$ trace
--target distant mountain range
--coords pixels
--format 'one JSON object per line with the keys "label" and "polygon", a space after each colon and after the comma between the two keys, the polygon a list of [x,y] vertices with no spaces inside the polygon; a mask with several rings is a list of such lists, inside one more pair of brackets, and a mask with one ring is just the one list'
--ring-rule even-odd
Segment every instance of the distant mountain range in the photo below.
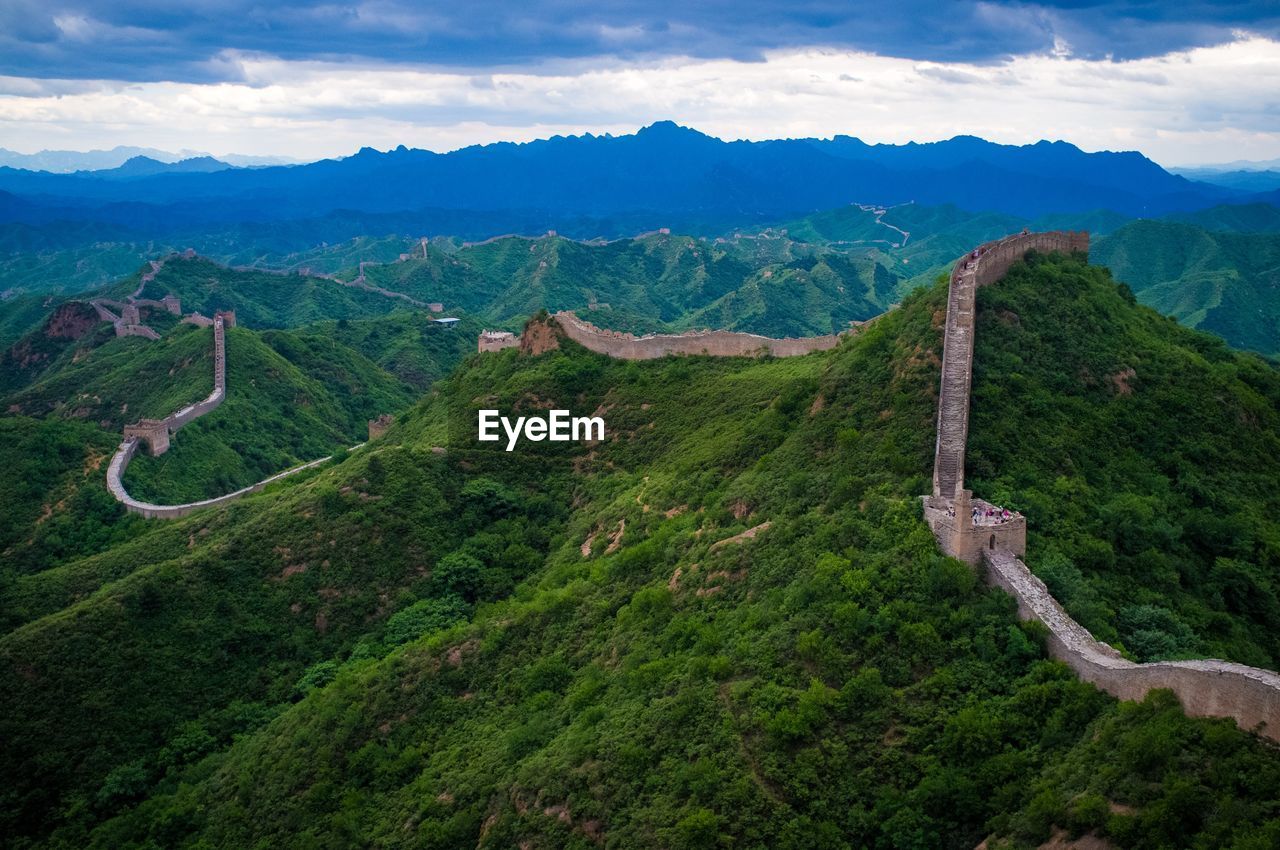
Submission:
{"label": "distant mountain range", "polygon": [[663,226],[707,234],[740,225],[782,221],[855,202],[943,204],[1026,217],[1106,208],[1130,216],[1151,216],[1270,197],[1175,176],[1139,153],[1087,153],[1063,141],[1009,147],[966,135],[930,144],[870,145],[852,137],[726,142],[669,122],[658,122],[631,135],[555,137],[523,144],[503,143],[470,147],[444,154],[401,147],[384,153],[367,148],[350,157],[295,166],[248,169],[166,168],[142,162],[155,173],[134,173],[129,180],[104,179],[102,173],[58,174],[0,167],[0,189],[16,197],[4,201],[0,222],[86,222],[130,229],[136,237],[165,238],[177,232],[243,223],[291,222],[341,215],[351,219],[348,237],[371,232],[369,216],[391,216],[400,230],[459,234],[452,220],[466,220],[470,238],[551,228],[576,237],[610,236]]}
{"label": "distant mountain range", "polygon": [[[184,160],[207,158],[212,155],[200,151],[184,150],[175,153],[152,148],[129,146],[117,146],[108,150],[73,151],[63,150],[44,150],[28,155],[0,147],[0,166],[53,173],[69,173],[81,171],[96,171],[119,168],[131,159],[142,157],[166,164],[178,163]],[[286,157],[228,154],[217,158],[228,165],[236,167],[252,167],[295,164],[298,160]]]}
{"label": "distant mountain range", "polygon": [[1280,188],[1280,167],[1270,168],[1247,168],[1224,170],[1209,167],[1173,169],[1173,172],[1192,180],[1200,181],[1232,189],[1250,192],[1269,192]]}

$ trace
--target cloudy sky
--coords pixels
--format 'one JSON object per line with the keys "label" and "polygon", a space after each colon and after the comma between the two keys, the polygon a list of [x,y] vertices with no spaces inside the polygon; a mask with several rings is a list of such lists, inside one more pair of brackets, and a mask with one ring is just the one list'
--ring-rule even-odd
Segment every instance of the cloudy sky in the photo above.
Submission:
{"label": "cloudy sky", "polygon": [[1166,165],[1280,158],[1280,3],[1113,0],[1049,2],[880,0],[713,0],[709,2],[520,0],[303,2],[299,0],[0,0],[0,146],[21,151],[103,148],[119,144],[312,159],[402,144],[439,150],[499,140],[521,141],[561,133],[624,133],[665,118],[723,137],[757,139],[848,134],[873,142],[929,141],[967,133],[1011,144],[1063,138],[1089,150],[1140,150]]}

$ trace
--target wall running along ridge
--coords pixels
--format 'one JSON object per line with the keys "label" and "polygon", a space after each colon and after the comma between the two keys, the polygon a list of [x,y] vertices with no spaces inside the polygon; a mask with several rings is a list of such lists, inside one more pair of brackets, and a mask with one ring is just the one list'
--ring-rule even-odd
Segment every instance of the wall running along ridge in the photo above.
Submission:
{"label": "wall running along ridge", "polygon": [[[316,466],[332,459],[327,457],[299,465],[229,494],[196,502],[173,505],[158,505],[137,500],[129,495],[121,481],[142,440],[148,441],[154,455],[168,449],[168,435],[218,407],[225,397],[226,375],[224,315],[220,313],[213,318],[215,350],[214,391],[203,401],[187,406],[162,420],[142,420],[139,424],[125,427],[125,437],[111,460],[107,472],[107,486],[112,495],[123,504],[128,512],[139,514],[148,519],[169,519],[182,517],[198,509],[227,503],[250,493],[259,491],[275,481]],[[163,441],[163,449],[157,446],[158,441]]]}
{"label": "wall running along ridge", "polygon": [[1059,232],[1016,235],[980,246],[976,260],[971,254],[957,262],[951,276],[945,334],[935,461],[933,495],[924,497],[924,515],[945,553],[973,564],[984,563],[986,581],[1005,590],[1016,599],[1020,618],[1041,622],[1048,630],[1048,655],[1067,664],[1078,676],[1121,700],[1142,700],[1152,689],[1167,688],[1176,695],[1188,716],[1231,717],[1242,728],[1280,742],[1280,673],[1214,659],[1136,664],[1124,658],[1115,649],[1099,641],[1068,615],[1017,555],[1025,553],[1025,517],[995,526],[971,523],[969,506],[988,507],[963,488],[973,350],[976,288],[999,281],[1013,264],[1030,250],[1088,253],[1088,233]]}
{"label": "wall running along ridge", "polygon": [[767,353],[777,357],[791,357],[835,348],[842,335],[776,339],[753,334],[717,330],[679,334],[657,334],[638,337],[628,333],[600,329],[569,311],[556,312],[554,317],[568,337],[591,351],[626,360],[656,359],[669,355],[755,356]]}

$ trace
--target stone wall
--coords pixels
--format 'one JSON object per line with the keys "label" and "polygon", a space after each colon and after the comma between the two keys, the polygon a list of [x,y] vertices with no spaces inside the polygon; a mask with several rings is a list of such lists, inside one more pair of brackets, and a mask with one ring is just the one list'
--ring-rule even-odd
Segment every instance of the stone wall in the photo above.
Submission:
{"label": "stone wall", "polygon": [[1173,691],[1189,716],[1231,717],[1244,729],[1280,742],[1280,674],[1220,660],[1173,661],[1138,664],[1123,658],[1115,649],[1099,641],[1065,612],[1041,581],[1011,551],[984,549],[982,555],[988,582],[1005,590],[1016,599],[1020,618],[1042,622],[1050,632],[1047,643],[1050,656],[1067,664],[1080,678],[1123,700],[1142,700],[1152,689],[1165,688]]}
{"label": "stone wall", "polygon": [[989,504],[972,498],[963,483],[974,335],[976,288],[996,282],[1030,250],[1076,252],[1088,251],[1088,233],[1059,232],[1036,234],[1024,233],[986,244],[958,262],[952,272],[944,344],[933,495],[924,497],[924,516],[944,552],[974,565],[985,564],[985,580],[1014,596],[1021,618],[1041,622],[1049,631],[1047,646],[1050,656],[1067,664],[1080,678],[1123,700],[1140,700],[1157,687],[1172,690],[1189,716],[1230,717],[1245,729],[1280,742],[1280,674],[1220,660],[1200,660],[1138,664],[1125,659],[1115,649],[1099,641],[1072,619],[1019,558],[1026,550],[1026,519],[1020,516],[996,525],[971,522],[970,504],[985,512]]}
{"label": "stone wall", "polygon": [[[949,555],[975,566],[981,563],[985,551],[999,549],[1023,556],[1026,551],[1026,517],[1015,513],[1007,520],[990,520],[985,515],[987,510],[1002,510],[996,506],[981,499],[971,499],[971,492],[963,489],[954,500],[946,500],[935,497],[924,497],[924,518],[939,541],[945,541],[941,547]],[[971,508],[976,508],[980,514],[977,523],[972,519]]]}
{"label": "stone wall", "polygon": [[135,423],[125,426],[124,431],[125,440],[132,439],[140,443],[145,442],[151,455],[156,456],[164,454],[169,449],[169,424],[164,420],[142,419]]}
{"label": "stone wall", "polygon": [[160,339],[160,335],[153,329],[146,325],[118,322],[113,325],[117,337],[139,336],[147,339],[154,340]]}
{"label": "stone wall", "polygon": [[[129,495],[123,484],[123,477],[141,442],[147,441],[152,454],[161,454],[169,447],[169,435],[219,406],[226,396],[226,360],[225,327],[234,326],[235,316],[234,311],[219,311],[211,321],[214,329],[214,385],[212,393],[202,401],[189,405],[161,420],[143,420],[125,427],[123,440],[110,462],[107,473],[107,489],[129,512],[139,514],[148,519],[170,519],[182,517],[201,508],[224,504],[264,488],[273,482],[333,459],[328,457],[305,463],[223,496],[180,505],[158,505],[137,500]],[[385,415],[376,420],[387,425],[391,417]],[[370,421],[371,433],[375,422]]]}
{"label": "stone wall", "polygon": [[146,307],[159,310],[163,310],[173,315],[177,316],[181,316],[181,304],[180,299],[170,293],[160,300],[136,298],[132,299],[132,304],[141,307]]}
{"label": "stone wall", "polygon": [[956,262],[951,274],[944,342],[934,473],[933,492],[936,497],[951,498],[963,488],[973,350],[976,288],[993,283],[1003,277],[1008,268],[1032,250],[1047,252],[1088,252],[1089,236],[1087,232],[1056,231],[1040,233],[1022,233],[984,244]]}
{"label": "stone wall", "polygon": [[567,336],[592,351],[621,359],[632,360],[656,359],[669,355],[755,356],[769,354],[779,357],[791,357],[834,348],[839,342],[841,335],[776,339],[753,334],[722,331],[691,332],[677,335],[656,334],[638,337],[629,333],[601,329],[567,311],[555,313],[555,319]]}
{"label": "stone wall", "polygon": [[137,440],[126,437],[113,457],[107,473],[108,489],[117,500],[123,503],[128,512],[138,514],[148,519],[176,519],[187,515],[196,510],[228,503],[250,493],[257,492],[276,481],[326,462],[333,458],[327,457],[306,463],[277,474],[247,487],[219,497],[178,505],[157,505],[132,499],[122,485],[122,477],[137,448]]}

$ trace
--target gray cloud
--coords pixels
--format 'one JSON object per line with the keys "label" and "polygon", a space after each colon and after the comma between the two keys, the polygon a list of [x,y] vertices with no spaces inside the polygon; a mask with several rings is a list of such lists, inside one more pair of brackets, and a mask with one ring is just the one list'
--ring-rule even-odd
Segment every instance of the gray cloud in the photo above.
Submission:
{"label": "gray cloud", "polygon": [[606,56],[632,62],[677,55],[757,61],[769,50],[819,45],[935,62],[990,62],[1028,53],[1066,52],[1085,58],[1136,58],[1228,40],[1235,29],[1280,37],[1280,6],[1273,2],[1151,2],[1147,0],[1084,0],[1032,3],[998,0],[870,2],[866,0],[712,0],[696,3],[653,0],[616,0],[588,5],[572,0],[413,2],[409,0],[354,0],[350,2],[305,2],[301,0],[195,0],[179,3],[138,0],[8,0],[0,5],[0,74],[16,77],[202,82],[242,79],[234,54],[267,54],[290,60],[352,60],[476,70],[556,64]]}

